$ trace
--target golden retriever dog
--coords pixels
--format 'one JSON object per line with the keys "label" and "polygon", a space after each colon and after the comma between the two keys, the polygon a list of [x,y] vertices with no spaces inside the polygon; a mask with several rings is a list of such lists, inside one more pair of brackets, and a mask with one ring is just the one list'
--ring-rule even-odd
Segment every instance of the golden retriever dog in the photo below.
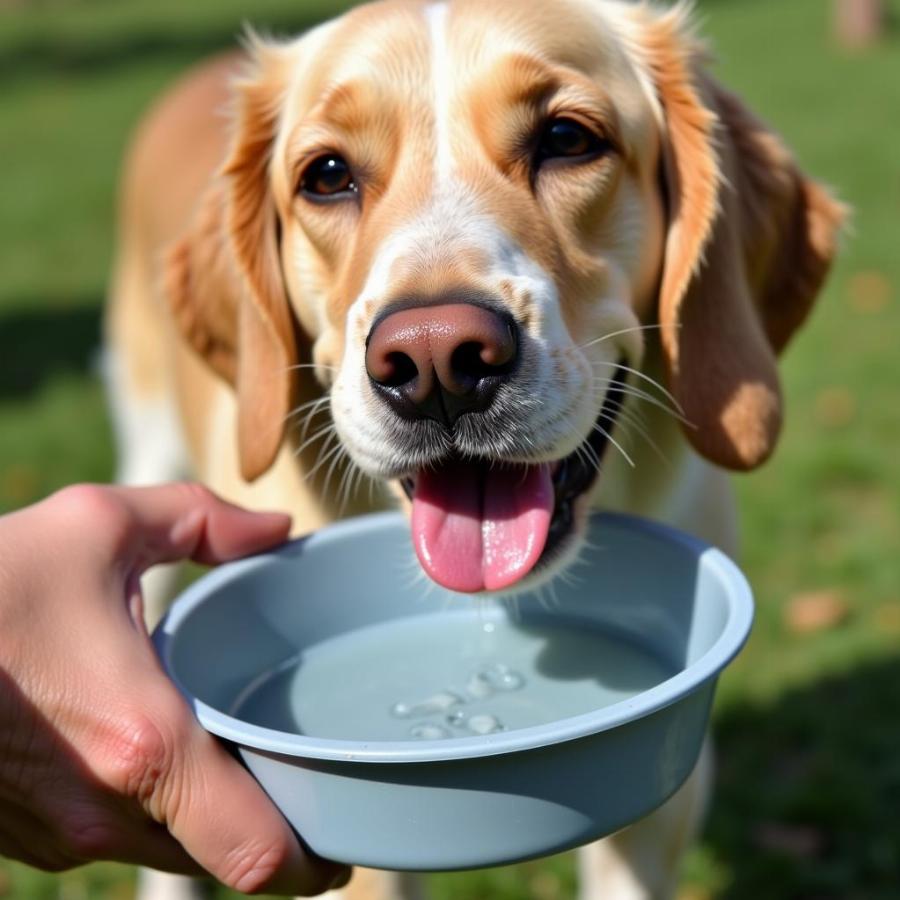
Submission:
{"label": "golden retriever dog", "polygon": [[[624,510],[674,524],[735,553],[735,515],[726,473],[760,466],[775,448],[783,414],[776,358],[807,315],[832,259],[842,210],[824,189],[803,174],[779,138],[712,78],[685,11],[617,0],[389,0],[362,7],[290,41],[249,39],[246,54],[220,58],[190,73],[142,122],[128,159],[122,189],[120,242],[108,321],[110,385],[126,483],[194,476],[237,503],[290,510],[301,533],[341,517],[393,504],[409,511],[412,544],[427,576],[454,591],[501,593],[542,587],[582,554],[586,516],[594,508]],[[683,789],[647,820],[580,852],[580,897],[610,900],[671,897],[680,859],[700,820],[710,770],[706,754]],[[416,883],[387,873],[359,872],[345,892],[377,900],[411,896]],[[184,882],[148,879],[144,896],[186,897]]]}

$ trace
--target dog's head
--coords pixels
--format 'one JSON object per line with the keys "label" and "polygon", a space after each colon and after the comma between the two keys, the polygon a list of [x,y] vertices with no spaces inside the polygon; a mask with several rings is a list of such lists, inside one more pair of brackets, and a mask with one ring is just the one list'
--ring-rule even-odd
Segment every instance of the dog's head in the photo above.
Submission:
{"label": "dog's head", "polygon": [[390,0],[358,9],[290,43],[254,43],[252,71],[236,86],[237,106],[232,150],[190,234],[175,248],[169,282],[173,308],[190,340],[239,393],[239,446],[245,478],[265,472],[279,449],[304,355],[329,393],[334,424],[354,463],[375,478],[395,480],[411,497],[413,538],[423,567],[438,582],[465,591],[506,589],[573,546],[621,405],[641,364],[647,328],[658,328],[668,390],[686,423],[685,434],[698,453],[726,469],[752,469],[768,457],[778,436],[781,404],[775,357],[807,314],[831,260],[841,208],[802,174],[778,139],[710,78],[682,10],[603,0],[455,0],[451,3]]}

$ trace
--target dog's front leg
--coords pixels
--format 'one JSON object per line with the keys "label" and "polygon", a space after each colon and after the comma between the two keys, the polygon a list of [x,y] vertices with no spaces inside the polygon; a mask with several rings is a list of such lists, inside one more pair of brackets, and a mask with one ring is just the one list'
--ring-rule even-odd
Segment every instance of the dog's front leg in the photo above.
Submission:
{"label": "dog's front leg", "polygon": [[135,896],[136,900],[210,900],[214,895],[214,887],[213,883],[186,876],[178,875],[143,868],[138,871],[138,882]]}
{"label": "dog's front leg", "polygon": [[713,757],[710,740],[706,739],[696,767],[683,786],[661,807],[637,823],[610,837],[580,849],[578,853],[579,881],[579,900],[668,900],[676,895],[680,865],[684,853],[699,831],[709,798],[713,777]]}
{"label": "dog's front leg", "polygon": [[338,890],[329,892],[323,896],[323,900],[423,900],[426,895],[421,877],[410,873],[399,873],[377,870],[356,868],[348,886]]}

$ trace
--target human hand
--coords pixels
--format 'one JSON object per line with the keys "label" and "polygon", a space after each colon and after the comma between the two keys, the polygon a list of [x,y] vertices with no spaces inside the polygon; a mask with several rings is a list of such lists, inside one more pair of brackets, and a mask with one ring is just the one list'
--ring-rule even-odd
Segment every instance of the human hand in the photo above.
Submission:
{"label": "human hand", "polygon": [[0,518],[0,853],[42,869],[58,871],[93,860],[118,860],[183,874],[208,874],[239,891],[312,895],[347,882],[348,869],[309,855],[256,782],[196,721],[158,663],[143,622],[138,576],[155,563],[191,558],[202,563],[216,563],[246,555],[286,539],[290,523],[282,514],[253,514],[223,502],[198,485],[174,484],[149,489],[80,485],[67,488],[36,505]]}

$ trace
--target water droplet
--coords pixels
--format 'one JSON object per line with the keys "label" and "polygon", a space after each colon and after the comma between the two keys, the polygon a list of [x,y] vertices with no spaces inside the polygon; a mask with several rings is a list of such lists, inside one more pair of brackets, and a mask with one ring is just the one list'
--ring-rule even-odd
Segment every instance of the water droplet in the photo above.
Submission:
{"label": "water droplet", "polygon": [[502,723],[495,717],[489,714],[478,714],[470,717],[466,723],[469,730],[479,735],[494,733],[504,730]]}
{"label": "water droplet", "polygon": [[411,727],[409,733],[413,738],[421,740],[436,740],[451,737],[450,733],[447,729],[440,725],[432,723],[420,723]]}
{"label": "water droplet", "polygon": [[505,726],[493,715],[484,713],[467,716],[463,711],[459,710],[445,717],[447,724],[454,728],[479,735],[491,734],[505,730]]}
{"label": "water droplet", "polygon": [[466,686],[466,691],[469,696],[476,700],[485,699],[489,697],[494,693],[494,689],[489,680],[484,677],[484,673],[479,672],[472,675]]}
{"label": "water droplet", "polygon": [[413,703],[397,702],[391,708],[391,714],[398,718],[412,718],[421,717],[443,712],[452,707],[464,702],[462,697],[451,691],[440,691],[421,701]]}
{"label": "water droplet", "polygon": [[521,689],[525,684],[525,679],[521,674],[502,663],[495,663],[473,675],[468,682],[466,689],[470,696],[476,699],[484,699],[499,691],[511,691]]}
{"label": "water droplet", "polygon": [[486,633],[492,633],[495,631],[495,627],[494,623],[488,622],[483,625],[483,631]]}

